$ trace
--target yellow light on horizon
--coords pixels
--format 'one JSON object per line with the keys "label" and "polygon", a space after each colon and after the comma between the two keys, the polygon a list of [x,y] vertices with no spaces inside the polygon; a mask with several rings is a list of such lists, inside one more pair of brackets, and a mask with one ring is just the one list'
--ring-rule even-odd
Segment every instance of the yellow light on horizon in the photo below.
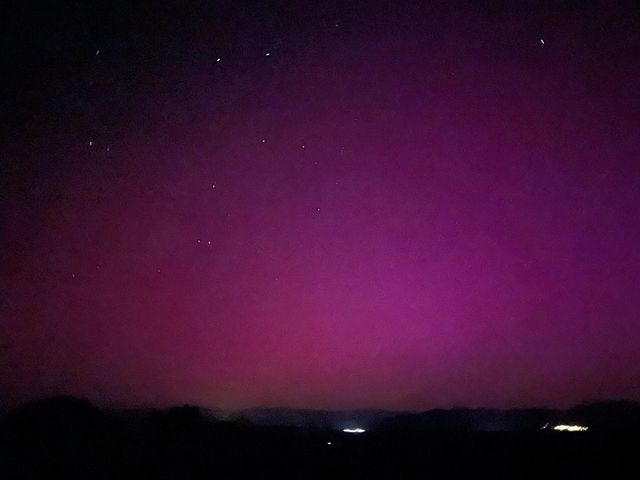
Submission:
{"label": "yellow light on horizon", "polygon": [[558,431],[569,431],[574,432],[583,431],[587,431],[589,427],[585,426],[577,425],[569,425],[561,424],[553,427],[553,430]]}

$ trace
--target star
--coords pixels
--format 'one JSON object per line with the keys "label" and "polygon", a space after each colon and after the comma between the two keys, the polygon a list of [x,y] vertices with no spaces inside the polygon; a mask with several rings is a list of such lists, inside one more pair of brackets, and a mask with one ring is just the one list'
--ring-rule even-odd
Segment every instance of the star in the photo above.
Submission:
{"label": "star", "polygon": [[91,140],[88,142],[89,146],[93,146],[93,141]]}
{"label": "star", "polygon": [[221,59],[219,56],[216,60],[216,62],[220,62],[221,60]]}
{"label": "star", "polygon": [[216,189],[216,184],[212,184],[212,189]]}
{"label": "star", "polygon": [[95,53],[95,54],[97,57],[100,53],[100,49],[98,49]]}
{"label": "star", "polygon": [[270,52],[266,52],[265,55],[267,57],[268,57],[272,54]]}
{"label": "star", "polygon": [[543,46],[545,44],[544,39],[540,38],[540,42]]}

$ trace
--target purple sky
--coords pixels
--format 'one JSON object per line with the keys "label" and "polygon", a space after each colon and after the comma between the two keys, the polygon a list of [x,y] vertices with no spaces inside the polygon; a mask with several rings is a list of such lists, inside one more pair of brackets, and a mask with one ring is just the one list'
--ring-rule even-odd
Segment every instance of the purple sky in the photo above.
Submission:
{"label": "purple sky", "polygon": [[6,405],[49,394],[75,394],[102,404],[123,405],[193,403],[211,407],[286,406],[318,408],[378,407],[407,410],[457,406],[565,406],[590,399],[640,398],[640,24],[637,11],[623,4],[549,7],[423,6],[409,2],[324,5],[275,3],[267,5],[205,7],[184,13],[162,7],[150,12],[81,9],[57,13],[51,21],[29,11],[17,13],[32,28],[14,42],[17,71],[9,81],[11,120],[4,120],[1,204],[0,399]]}

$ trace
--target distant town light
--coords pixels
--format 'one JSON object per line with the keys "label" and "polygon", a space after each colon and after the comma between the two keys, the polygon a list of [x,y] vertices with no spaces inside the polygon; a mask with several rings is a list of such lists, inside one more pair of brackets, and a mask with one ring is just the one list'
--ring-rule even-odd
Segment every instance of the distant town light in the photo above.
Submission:
{"label": "distant town light", "polygon": [[574,432],[583,431],[587,431],[589,427],[585,426],[577,425],[569,425],[561,424],[553,427],[553,430],[558,431],[569,431]]}
{"label": "distant town light", "polygon": [[365,429],[359,428],[346,428],[342,430],[345,433],[350,433],[355,434],[364,433],[365,431]]}

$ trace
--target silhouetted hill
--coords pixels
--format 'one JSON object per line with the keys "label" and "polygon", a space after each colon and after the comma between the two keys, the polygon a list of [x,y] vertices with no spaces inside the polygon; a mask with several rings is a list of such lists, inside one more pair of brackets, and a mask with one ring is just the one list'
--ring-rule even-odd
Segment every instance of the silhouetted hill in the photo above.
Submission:
{"label": "silhouetted hill", "polygon": [[8,413],[2,420],[0,439],[3,454],[2,463],[18,466],[23,478],[35,478],[46,470],[52,478],[70,475],[81,477],[95,471],[107,477],[112,473],[112,456],[117,454],[124,438],[124,425],[117,416],[108,415],[95,408],[86,400],[69,397],[56,397],[26,404]]}
{"label": "silhouetted hill", "polygon": [[501,410],[487,409],[467,409],[433,410],[420,413],[404,413],[384,418],[370,427],[378,430],[421,431],[439,430],[462,431],[526,431],[537,430],[559,424],[577,424],[587,426],[593,430],[601,430],[616,431],[627,430],[631,431],[640,430],[640,403],[629,401],[607,401],[580,405],[566,410],[559,410],[538,408]]}
{"label": "silhouetted hill", "polygon": [[447,410],[435,409],[422,412],[396,412],[379,410],[326,411],[278,408],[261,408],[246,410],[229,417],[235,420],[260,426],[286,426],[337,430],[357,426],[370,430],[388,431],[393,430],[405,431],[438,430],[465,431],[526,431],[537,430],[560,423],[574,423],[588,426],[593,429],[618,430],[629,430],[640,429],[640,403],[629,401],[607,401],[580,405],[567,410],[543,408],[522,408],[502,410],[477,408],[478,409],[456,408]]}
{"label": "silhouetted hill", "polygon": [[560,417],[560,412],[548,409],[521,409],[505,410],[483,409],[459,409],[446,410],[437,409],[419,413],[404,413],[386,418],[373,425],[371,428],[384,431],[397,430],[404,431],[408,430],[417,431],[425,430],[474,431],[509,431],[538,430],[547,423],[553,423]]}
{"label": "silhouetted hill", "polygon": [[579,405],[567,410],[564,415],[567,422],[589,425],[591,429],[606,430],[640,430],[640,402],[620,400],[618,401],[605,401]]}
{"label": "silhouetted hill", "polygon": [[[543,478],[551,472],[573,478],[638,478],[637,445],[640,405],[635,402],[602,402],[578,406],[565,411],[546,409],[516,409],[510,410],[472,409],[433,410],[420,413],[397,413],[372,410],[331,412],[290,409],[255,409],[242,412],[232,421],[220,421],[207,410],[189,405],[167,409],[100,411],[87,401],[70,397],[59,397],[30,403],[8,412],[0,421],[0,479],[88,478],[92,479],[123,478],[149,479],[224,478],[412,478],[429,476],[437,478],[468,478],[487,475],[493,478]],[[573,422],[589,425],[589,431],[575,434],[556,432],[542,427],[558,422]],[[343,427],[357,425],[366,427],[368,431],[358,436],[341,432]]]}
{"label": "silhouetted hill", "polygon": [[339,430],[355,426],[369,427],[383,419],[397,414],[389,411],[371,409],[351,410],[340,411],[336,410],[321,410],[274,408],[256,408],[242,411],[231,417],[242,421],[264,426],[284,426]]}

